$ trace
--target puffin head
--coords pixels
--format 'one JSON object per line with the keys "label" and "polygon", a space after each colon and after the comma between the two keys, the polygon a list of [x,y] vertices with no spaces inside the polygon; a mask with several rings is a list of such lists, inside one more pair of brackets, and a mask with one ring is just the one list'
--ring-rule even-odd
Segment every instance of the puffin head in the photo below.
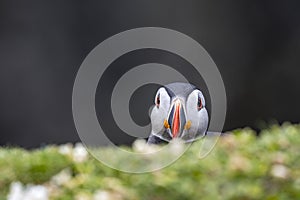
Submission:
{"label": "puffin head", "polygon": [[209,118],[208,113],[205,107],[205,99],[201,91],[194,86],[188,83],[172,83],[159,88],[155,96],[154,101],[155,105],[152,110],[151,115],[151,123],[152,127],[151,134],[163,140],[168,142],[175,138],[179,138],[187,142],[193,141],[197,138],[204,136],[207,130]]}

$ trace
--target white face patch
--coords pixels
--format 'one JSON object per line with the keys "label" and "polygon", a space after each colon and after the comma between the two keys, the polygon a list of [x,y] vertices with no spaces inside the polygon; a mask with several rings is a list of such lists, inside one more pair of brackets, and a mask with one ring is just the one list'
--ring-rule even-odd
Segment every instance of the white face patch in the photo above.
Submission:
{"label": "white face patch", "polygon": [[[208,125],[208,115],[207,111],[205,107],[205,100],[203,95],[201,91],[197,89],[195,89],[188,97],[186,101],[186,107],[187,117],[191,122],[191,126],[189,130],[188,129],[189,134],[196,136],[194,135],[200,135],[198,134],[204,135]],[[199,100],[201,103],[201,107],[199,107]]]}
{"label": "white face patch", "polygon": [[201,91],[197,89],[195,89],[188,97],[186,103],[187,110],[192,111],[200,111],[198,110],[199,104],[199,100],[201,103],[202,107],[205,107],[205,100],[203,95]]}
{"label": "white face patch", "polygon": [[153,109],[152,108],[151,118],[152,132],[157,134],[163,130],[164,128],[164,120],[168,118],[167,117],[170,107],[170,101],[171,99],[165,88],[161,87],[157,92],[154,101],[155,105]]}

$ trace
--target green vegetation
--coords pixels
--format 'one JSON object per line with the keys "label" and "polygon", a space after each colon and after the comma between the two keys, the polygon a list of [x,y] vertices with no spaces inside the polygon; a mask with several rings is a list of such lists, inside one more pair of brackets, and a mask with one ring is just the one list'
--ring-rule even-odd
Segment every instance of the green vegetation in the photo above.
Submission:
{"label": "green vegetation", "polygon": [[[213,151],[204,159],[197,159],[200,141],[193,144],[184,155],[173,164],[161,170],[150,173],[140,174],[123,173],[105,166],[90,156],[85,159],[74,160],[69,146],[60,147],[54,146],[32,151],[28,151],[17,148],[0,148],[0,199],[6,199],[9,192],[11,183],[20,182],[25,187],[29,185],[41,185],[46,188],[51,199],[139,199],[148,200],[181,199],[267,199],[271,200],[282,199],[300,199],[300,125],[291,125],[287,123],[281,126],[275,125],[261,132],[259,138],[251,129],[242,129],[233,131],[231,135],[221,137]],[[118,155],[116,152],[113,156],[118,159]]]}

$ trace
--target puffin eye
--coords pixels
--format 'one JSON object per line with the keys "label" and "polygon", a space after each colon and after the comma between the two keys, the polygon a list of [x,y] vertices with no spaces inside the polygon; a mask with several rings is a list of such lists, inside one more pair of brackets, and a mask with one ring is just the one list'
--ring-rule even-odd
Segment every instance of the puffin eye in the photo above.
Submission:
{"label": "puffin eye", "polygon": [[158,94],[156,98],[156,106],[159,107],[160,103],[160,94]]}
{"label": "puffin eye", "polygon": [[202,109],[203,107],[202,101],[200,97],[199,95],[197,105],[198,111]]}

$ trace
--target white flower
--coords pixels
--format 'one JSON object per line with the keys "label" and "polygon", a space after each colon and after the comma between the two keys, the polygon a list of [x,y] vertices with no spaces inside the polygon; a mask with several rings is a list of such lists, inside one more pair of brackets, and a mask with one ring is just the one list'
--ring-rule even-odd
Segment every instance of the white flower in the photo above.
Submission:
{"label": "white flower", "polygon": [[10,187],[10,191],[8,195],[8,198],[6,199],[11,200],[19,200],[23,198],[23,187],[21,183],[19,182],[15,182],[11,184]]}
{"label": "white flower", "polygon": [[102,190],[100,190],[96,192],[93,199],[96,200],[120,200],[123,198],[119,195],[115,194],[108,191]]}
{"label": "white flower", "polygon": [[94,200],[111,200],[111,196],[109,192],[105,191],[102,190],[102,191],[95,192],[97,193],[94,195]]}
{"label": "white flower", "polygon": [[182,154],[184,150],[184,142],[180,139],[175,138],[175,139],[172,140],[170,146],[170,150],[172,154],[176,156]]}
{"label": "white flower", "polygon": [[24,188],[22,184],[18,182],[16,182],[11,184],[10,191],[8,195],[8,200],[21,200],[19,199],[26,200],[48,200],[48,192],[46,188],[46,187],[39,185],[34,185]]}
{"label": "white flower", "polygon": [[62,171],[51,178],[51,182],[59,186],[64,184],[68,182],[71,178],[71,173],[69,169],[66,169],[62,170]]}
{"label": "white flower", "polygon": [[77,195],[76,194],[75,200],[91,200],[92,198],[87,194],[82,193]]}
{"label": "white flower", "polygon": [[73,149],[73,145],[70,143],[62,145],[59,146],[59,153],[64,154],[62,155],[67,155],[71,156],[72,154]]}
{"label": "white flower", "polygon": [[143,152],[146,147],[147,144],[146,144],[145,140],[141,139],[138,139],[134,141],[133,146],[132,146],[135,151],[138,152]]}
{"label": "white flower", "polygon": [[25,200],[48,200],[48,192],[46,188],[46,187],[39,185],[35,186],[30,186],[26,189],[25,194],[23,198]]}
{"label": "white flower", "polygon": [[289,169],[285,166],[281,164],[275,164],[274,166],[273,164],[271,171],[271,175],[277,178],[281,178],[284,179],[288,177],[289,173]]}
{"label": "white flower", "polygon": [[248,158],[240,154],[237,154],[235,153],[231,155],[229,160],[228,165],[229,170],[235,171],[239,171],[246,172],[250,170],[251,170],[251,166],[250,162]]}
{"label": "white flower", "polygon": [[137,139],[133,144],[133,146],[132,146],[134,151],[140,153],[145,153],[145,154],[149,153],[153,153],[157,151],[158,150],[158,146],[156,145],[151,145],[147,144],[145,140],[141,139]]}
{"label": "white flower", "polygon": [[77,143],[75,146],[74,150],[73,151],[73,160],[76,162],[82,162],[86,161],[88,157],[88,153],[85,148],[81,143]]}

